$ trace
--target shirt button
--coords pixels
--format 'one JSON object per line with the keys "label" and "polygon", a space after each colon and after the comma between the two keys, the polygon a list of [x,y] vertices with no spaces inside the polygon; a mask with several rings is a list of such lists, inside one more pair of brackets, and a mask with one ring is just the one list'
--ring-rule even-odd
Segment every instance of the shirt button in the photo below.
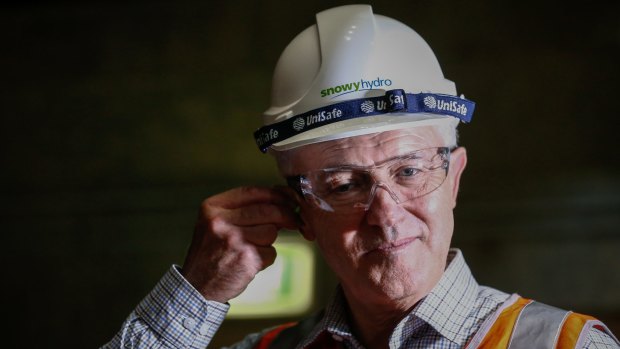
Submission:
{"label": "shirt button", "polygon": [[343,337],[342,337],[338,335],[334,334],[333,336],[332,334],[332,338],[336,341],[341,342],[343,341]]}
{"label": "shirt button", "polygon": [[183,321],[183,327],[190,331],[194,329],[195,328],[197,323],[196,322],[194,319],[190,318],[185,318]]}

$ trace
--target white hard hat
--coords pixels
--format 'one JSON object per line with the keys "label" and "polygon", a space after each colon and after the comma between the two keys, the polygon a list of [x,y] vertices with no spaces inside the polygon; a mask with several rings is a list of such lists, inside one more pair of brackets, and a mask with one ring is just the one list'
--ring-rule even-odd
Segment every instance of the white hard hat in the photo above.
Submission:
{"label": "white hard hat", "polygon": [[273,78],[271,107],[263,113],[263,126],[253,134],[258,146],[264,153],[269,147],[277,151],[285,150],[312,143],[415,126],[420,126],[447,122],[455,126],[460,121],[469,122],[474,108],[474,103],[456,95],[455,84],[444,77],[436,57],[426,42],[414,31],[402,23],[387,17],[373,14],[371,6],[366,5],[350,5],[333,8],[316,14],[316,24],[303,31],[285,48],[276,66]]}

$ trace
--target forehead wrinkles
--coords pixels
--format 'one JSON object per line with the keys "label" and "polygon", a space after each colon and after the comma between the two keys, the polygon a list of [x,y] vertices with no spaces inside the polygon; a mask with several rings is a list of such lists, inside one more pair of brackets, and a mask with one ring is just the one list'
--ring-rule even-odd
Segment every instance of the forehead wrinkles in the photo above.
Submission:
{"label": "forehead wrinkles", "polygon": [[392,157],[409,153],[415,150],[438,146],[443,146],[438,131],[433,127],[421,127],[413,129],[398,130],[341,139],[308,145],[287,152],[285,156],[279,157],[279,164],[285,175],[298,174],[309,170],[346,165],[370,166]]}
{"label": "forehead wrinkles", "polygon": [[436,132],[431,128],[421,128],[414,131],[400,130],[346,139],[326,146],[322,153],[325,154],[325,165],[331,166],[343,163],[359,165],[373,165],[388,158],[403,155],[413,151],[441,145],[437,140]]}

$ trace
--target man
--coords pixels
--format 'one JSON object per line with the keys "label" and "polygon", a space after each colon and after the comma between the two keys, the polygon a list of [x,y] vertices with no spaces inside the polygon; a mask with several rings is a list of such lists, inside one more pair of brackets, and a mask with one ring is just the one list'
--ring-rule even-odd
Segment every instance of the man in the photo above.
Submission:
{"label": "man", "polygon": [[618,341],[603,324],[587,316],[568,312],[476,284],[460,251],[450,249],[460,176],[468,163],[465,149],[456,145],[456,126],[471,119],[474,103],[457,96],[454,83],[445,79],[431,49],[412,29],[392,19],[374,14],[369,6],[355,5],[331,9],[317,14],[317,24],[300,33],[284,51],[275,70],[272,105],[264,114],[264,126],[255,133],[258,146],[273,155],[290,188],[238,188],[211,197],[203,202],[190,249],[182,269],[173,268],[130,316],[119,333],[106,347],[205,348],[229,310],[226,302],[240,294],[258,272],[273,263],[276,253],[273,247],[279,228],[298,229],[307,240],[314,241],[341,283],[339,289],[324,311],[296,324],[289,324],[248,336],[234,348],[524,348],[618,348]]}

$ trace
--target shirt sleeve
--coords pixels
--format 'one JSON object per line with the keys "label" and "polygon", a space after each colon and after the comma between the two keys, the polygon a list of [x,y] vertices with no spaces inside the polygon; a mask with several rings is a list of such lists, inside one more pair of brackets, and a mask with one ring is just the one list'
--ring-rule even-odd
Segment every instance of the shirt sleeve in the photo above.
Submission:
{"label": "shirt sleeve", "polygon": [[178,266],[172,266],[155,287],[139,304],[123,324],[121,329],[110,342],[101,348],[105,349],[128,348],[206,348],[223,321],[229,309],[229,305],[213,301],[208,301],[180,274]]}
{"label": "shirt sleeve", "polygon": [[591,349],[620,349],[620,345],[615,337],[609,334],[596,328],[592,328],[589,332],[585,343],[584,344],[584,348]]}

